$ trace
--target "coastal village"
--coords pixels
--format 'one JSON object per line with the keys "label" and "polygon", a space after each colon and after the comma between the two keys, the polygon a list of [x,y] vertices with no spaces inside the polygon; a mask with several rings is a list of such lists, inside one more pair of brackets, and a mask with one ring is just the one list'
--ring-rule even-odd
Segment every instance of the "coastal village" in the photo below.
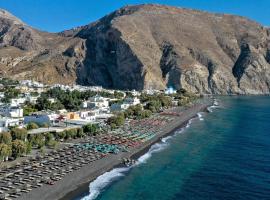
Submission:
{"label": "coastal village", "polygon": [[[0,82],[0,169],[0,199],[14,199],[18,198],[27,199],[33,190],[41,188],[45,191],[52,190],[53,186],[67,176],[84,167],[99,160],[108,159],[113,155],[119,155],[122,164],[129,166],[135,162],[131,157],[137,151],[146,147],[155,140],[179,125],[179,119],[190,119],[194,114],[187,109],[193,107],[199,110],[204,108],[199,96],[189,93],[184,90],[177,91],[172,88],[162,91],[152,90],[140,91],[126,91],[110,90],[95,86],[89,87],[76,85],[72,86],[62,85],[46,85],[29,80],[21,81],[15,81],[10,79],[2,78]],[[98,169],[103,167],[100,163]]]}
{"label": "coastal village", "polygon": [[270,5],[270,0],[246,1],[159,0],[91,1],[0,0],[0,200],[270,200],[270,33]]}

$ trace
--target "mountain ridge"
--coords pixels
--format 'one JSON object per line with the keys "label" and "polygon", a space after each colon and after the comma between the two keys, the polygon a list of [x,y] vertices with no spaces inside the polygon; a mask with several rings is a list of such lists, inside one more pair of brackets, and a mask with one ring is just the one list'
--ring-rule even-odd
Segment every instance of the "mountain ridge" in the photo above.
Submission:
{"label": "mountain ridge", "polygon": [[[90,24],[55,34],[46,33],[45,38],[50,37],[54,41],[58,41],[58,45],[46,46],[52,51],[58,48],[58,53],[50,53],[57,57],[58,65],[50,68],[54,70],[53,77],[59,77],[48,82],[77,83],[84,85],[101,85],[107,88],[128,89],[142,90],[151,88],[156,89],[163,89],[171,85],[177,89],[184,88],[195,93],[218,94],[268,94],[270,89],[270,33],[269,29],[252,20],[243,17],[225,14],[213,14],[200,11],[153,4],[143,4],[145,5],[126,6],[105,16],[99,20]],[[22,69],[19,74],[14,69],[12,73],[17,77],[24,78]],[[0,47],[0,56],[3,51]],[[39,58],[36,63],[40,63]]]}

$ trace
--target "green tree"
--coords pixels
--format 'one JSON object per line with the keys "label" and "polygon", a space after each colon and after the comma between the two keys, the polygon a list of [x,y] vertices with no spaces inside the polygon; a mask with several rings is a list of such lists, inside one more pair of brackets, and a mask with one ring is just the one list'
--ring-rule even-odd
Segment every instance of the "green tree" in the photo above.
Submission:
{"label": "green tree", "polygon": [[19,96],[20,92],[19,90],[12,87],[7,87],[5,90],[4,95],[4,99],[3,97],[2,102],[7,103],[9,103],[12,98],[17,98]]}
{"label": "green tree", "polygon": [[23,107],[23,114],[24,116],[28,116],[32,114],[33,112],[37,112],[38,111],[35,107],[35,106],[31,104],[27,104],[27,105]]}
{"label": "green tree", "polygon": [[12,138],[10,133],[8,132],[4,132],[0,134],[0,143],[9,144],[12,142]]}
{"label": "green tree", "polygon": [[19,81],[17,80],[13,80],[9,78],[0,78],[0,84],[1,84],[5,86],[15,86],[19,84]]}
{"label": "green tree", "polygon": [[88,134],[92,134],[97,132],[98,128],[99,127],[95,124],[86,124],[88,125],[84,125],[83,128],[83,132]]}
{"label": "green tree", "polygon": [[162,106],[160,101],[155,100],[151,100],[153,101],[148,102],[146,106],[146,109],[150,110],[151,112],[155,112],[154,113],[159,111],[161,107]]}
{"label": "green tree", "polygon": [[15,158],[17,158],[21,156],[25,153],[26,153],[27,148],[26,147],[25,143],[23,141],[19,140],[14,140],[12,143],[12,156]]}
{"label": "green tree", "polygon": [[124,97],[124,94],[121,92],[115,91],[114,94],[114,98],[120,99]]}
{"label": "green tree", "polygon": [[187,97],[183,96],[178,100],[178,106],[183,106],[187,105],[190,101],[191,100]]}
{"label": "green tree", "polygon": [[37,134],[35,138],[35,144],[39,149],[45,146],[45,136],[41,134]]}
{"label": "green tree", "polygon": [[30,94],[32,95],[30,96],[37,97],[39,96],[39,93],[37,92],[31,92]]}
{"label": "green tree", "polygon": [[110,117],[107,121],[107,122],[109,125],[114,124],[118,127],[123,125],[125,121],[125,115],[122,111],[120,114],[119,112],[116,116]]}
{"label": "green tree", "polygon": [[58,142],[54,140],[53,140],[47,145],[51,148],[56,149],[58,145]]}
{"label": "green tree", "polygon": [[133,97],[135,96],[131,93],[133,92],[126,92],[126,97]]}
{"label": "green tree", "polygon": [[124,113],[126,118],[131,118],[129,117],[134,116],[134,109],[133,111],[132,107],[130,107],[126,110],[125,111]]}
{"label": "green tree", "polygon": [[53,134],[49,133],[48,133],[46,134],[45,135],[45,144],[48,145],[53,141]]}
{"label": "green tree", "polygon": [[142,119],[150,117],[152,114],[153,113],[149,110],[143,110],[143,112],[142,110],[138,116],[139,119]]}
{"label": "green tree", "polygon": [[29,141],[31,144],[31,145],[36,147],[39,148],[43,147],[45,144],[45,136],[41,134],[35,134],[37,135],[32,135],[29,137]]}
{"label": "green tree", "polygon": [[12,150],[11,146],[3,143],[0,143],[0,160],[3,161],[7,160],[9,156],[13,155],[12,154]]}
{"label": "green tree", "polygon": [[50,110],[56,111],[59,110],[66,108],[65,107],[61,102],[57,101],[53,103],[50,105]]}
{"label": "green tree", "polygon": [[139,104],[135,106],[133,106],[134,114],[136,116],[137,116],[141,113],[142,109],[142,106]]}
{"label": "green tree", "polygon": [[64,131],[60,132],[59,132],[55,134],[55,136],[57,139],[61,139],[60,140],[65,138],[66,136],[66,132]]}
{"label": "green tree", "polygon": [[77,130],[75,129],[68,129],[70,130],[66,130],[66,137],[64,138],[68,139],[72,138],[76,138],[77,134]]}
{"label": "green tree", "polygon": [[117,127],[115,123],[111,123],[110,126],[112,131],[113,130],[117,128]]}
{"label": "green tree", "polygon": [[27,136],[27,130],[23,128],[13,128],[11,131],[11,133],[13,140],[21,140],[25,141]]}
{"label": "green tree", "polygon": [[40,123],[39,126],[43,128],[48,128],[49,126],[49,124],[47,123]]}
{"label": "green tree", "polygon": [[159,95],[158,98],[161,103],[161,106],[164,107],[170,107],[172,104],[172,98],[167,96],[161,95]]}
{"label": "green tree", "polygon": [[39,127],[36,123],[32,122],[31,122],[27,124],[27,130],[38,129]]}
{"label": "green tree", "polygon": [[40,148],[40,154],[43,155],[45,154],[45,150],[44,146]]}
{"label": "green tree", "polygon": [[78,128],[77,131],[77,137],[80,138],[84,137],[85,135],[83,129],[84,128]]}
{"label": "green tree", "polygon": [[137,117],[141,115],[143,108],[139,103],[138,105],[132,106],[129,107],[124,113],[125,117],[128,118]]}
{"label": "green tree", "polygon": [[26,142],[26,154],[30,154],[32,150],[32,143],[30,142]]}
{"label": "green tree", "polygon": [[43,94],[37,99],[36,106],[36,107],[39,111],[44,110],[48,110],[50,107],[51,103],[48,99],[48,97],[44,94]]}

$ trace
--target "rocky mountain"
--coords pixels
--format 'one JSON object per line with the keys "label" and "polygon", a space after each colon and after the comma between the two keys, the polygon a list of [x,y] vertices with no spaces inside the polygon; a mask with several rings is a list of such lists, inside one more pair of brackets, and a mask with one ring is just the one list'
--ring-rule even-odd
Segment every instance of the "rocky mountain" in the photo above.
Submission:
{"label": "rocky mountain", "polygon": [[[149,5],[129,6],[120,9],[91,24],[62,32],[58,34],[44,33],[27,26],[9,14],[5,17],[0,14],[0,64],[4,53],[8,57],[11,53],[18,52],[24,54],[29,54],[33,56],[26,56],[29,62],[12,61],[12,67],[7,67],[8,74],[21,78],[29,76],[28,71],[32,77],[43,77],[40,81],[69,83],[76,82],[85,85],[101,85],[108,88],[131,89],[163,89],[170,85],[176,88],[184,88],[190,91],[211,94],[268,94],[270,90],[270,30],[255,22],[242,17],[222,14],[214,14],[193,10],[157,5]],[[8,31],[3,31],[2,25],[8,24]],[[17,39],[9,40],[1,39],[13,37],[15,35]],[[1,22],[2,18],[7,18],[8,22]],[[20,41],[24,37],[31,38]],[[18,36],[17,32],[25,33]],[[19,59],[15,55],[13,59]],[[24,27],[23,31],[19,27]],[[35,70],[35,74],[30,72]]]}
{"label": "rocky mountain", "polygon": [[[1,9],[0,12],[0,76],[5,76],[17,79],[30,79],[48,83],[53,83],[57,82],[66,83],[66,84],[75,82],[77,78],[76,69],[84,55],[84,51],[82,50],[84,47],[84,41],[79,38],[72,38],[62,37],[57,34],[48,33],[37,30],[27,25],[6,11]],[[73,56],[69,56],[71,51]]]}

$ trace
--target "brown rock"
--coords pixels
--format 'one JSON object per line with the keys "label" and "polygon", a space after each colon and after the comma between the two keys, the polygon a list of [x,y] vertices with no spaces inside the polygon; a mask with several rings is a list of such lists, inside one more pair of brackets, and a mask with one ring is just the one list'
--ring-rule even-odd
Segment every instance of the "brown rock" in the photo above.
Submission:
{"label": "brown rock", "polygon": [[[56,82],[69,83],[76,82],[85,85],[101,85],[108,88],[131,89],[163,89],[170,85],[177,89],[184,88],[194,92],[220,94],[264,94],[269,93],[270,85],[270,30],[255,22],[242,17],[222,14],[214,14],[198,11],[158,5],[142,5],[125,7],[110,14],[96,22],[82,27],[62,32],[57,35],[41,32],[28,27],[23,30],[26,36],[16,38],[15,43],[9,42],[14,40],[6,40],[0,43],[3,46],[0,53],[11,51],[10,48],[16,47],[17,51],[12,51],[16,56],[12,57],[13,61],[9,61],[6,57],[0,63],[13,62],[13,67],[1,67],[9,72],[8,73],[21,78],[29,76],[29,71],[34,72],[31,76],[41,77],[42,73],[48,74],[48,80],[40,79],[42,81],[51,83]],[[21,23],[17,25],[8,25],[10,31],[5,31],[4,36],[9,32],[9,38],[13,37],[19,31],[18,26],[26,27]],[[27,55],[28,62],[23,58]],[[0,38],[4,35],[0,32]],[[24,38],[31,38],[29,41]]]}

